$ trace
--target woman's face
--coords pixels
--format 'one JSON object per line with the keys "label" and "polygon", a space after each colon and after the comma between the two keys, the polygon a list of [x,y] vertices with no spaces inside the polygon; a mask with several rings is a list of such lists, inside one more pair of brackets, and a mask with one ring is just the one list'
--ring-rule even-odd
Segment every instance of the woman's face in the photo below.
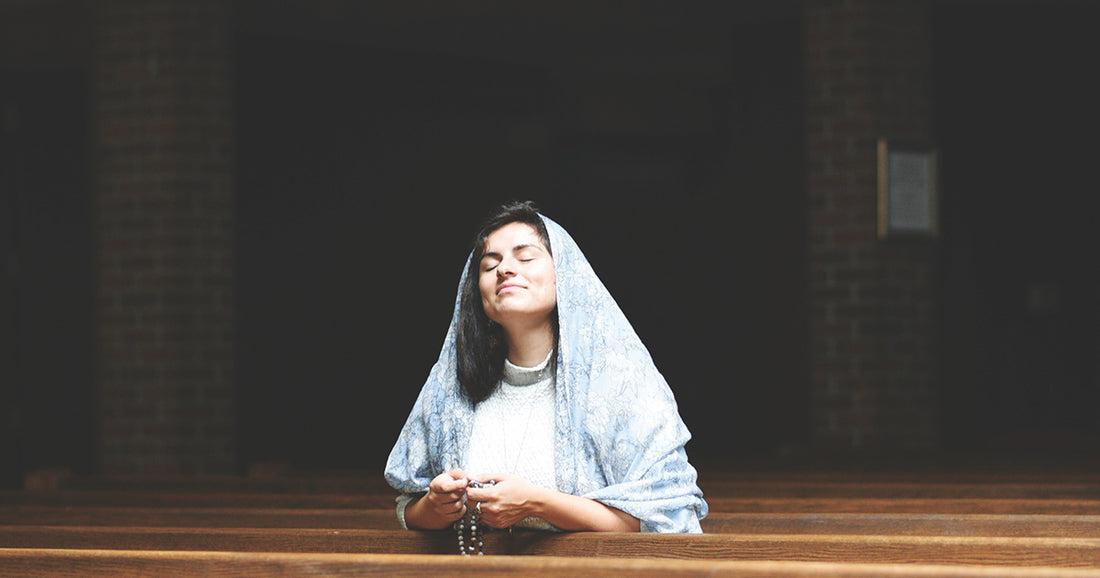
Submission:
{"label": "woman's face", "polygon": [[553,259],[533,226],[517,222],[502,226],[488,236],[484,253],[479,264],[479,285],[484,310],[490,319],[502,325],[527,324],[538,324],[548,319],[556,305],[556,284]]}

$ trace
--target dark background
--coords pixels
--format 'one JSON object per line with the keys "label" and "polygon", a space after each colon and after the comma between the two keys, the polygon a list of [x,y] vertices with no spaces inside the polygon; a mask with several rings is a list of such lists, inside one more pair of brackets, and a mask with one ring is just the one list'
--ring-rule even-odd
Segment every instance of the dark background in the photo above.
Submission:
{"label": "dark background", "polygon": [[[647,35],[649,20],[618,22],[610,12],[592,31],[566,24],[564,35],[517,42],[519,56],[503,53],[498,46],[427,47],[424,55],[395,54],[393,46],[266,36],[273,32],[245,26],[240,32],[240,125],[239,277],[243,453],[259,460],[291,456],[301,467],[383,462],[442,343],[471,236],[485,212],[504,199],[532,199],[574,236],[651,351],[680,400],[682,413],[704,453],[759,452],[802,438],[806,420],[803,293],[804,245],[800,44],[797,11],[756,18],[695,43],[689,38],[702,24],[693,18]],[[665,126],[646,126],[644,118],[628,117],[621,125],[593,126],[578,100],[607,73],[617,80],[602,87],[611,103],[641,101],[640,108],[685,102],[708,109],[705,122],[666,121]],[[649,70],[617,71],[624,60],[670,58],[669,69],[700,58],[733,68],[733,79],[675,87]],[[489,21],[451,23],[470,36],[524,26],[522,14]],[[737,23],[730,9],[707,7],[702,13]],[[401,44],[437,37],[435,28]],[[663,92],[657,97],[632,94],[637,88]],[[366,443],[327,443],[322,440],[371,440]],[[578,47],[609,60],[587,59]]]}
{"label": "dark background", "polygon": [[[534,10],[423,16],[352,3],[306,18],[266,3],[241,2],[236,32],[238,389],[239,462],[282,460],[303,468],[380,468],[441,345],[470,237],[485,211],[505,199],[531,199],[570,231],[633,323],[678,397],[682,415],[693,433],[692,456],[774,455],[805,442],[809,423],[805,285],[806,245],[801,24],[796,2],[752,8],[734,3],[685,2],[683,19],[616,20],[614,10],[578,23],[561,9],[560,35],[532,36]],[[1093,223],[1100,93],[1095,84],[1096,4],[1085,2],[942,2],[932,7],[935,139],[942,156],[942,310],[941,448],[1046,452],[1095,447],[1099,412],[1096,228]],[[61,464],[92,470],[91,260],[87,166],[87,76],[80,66],[5,66],[0,219],[5,274],[0,312],[5,448],[28,468]]]}

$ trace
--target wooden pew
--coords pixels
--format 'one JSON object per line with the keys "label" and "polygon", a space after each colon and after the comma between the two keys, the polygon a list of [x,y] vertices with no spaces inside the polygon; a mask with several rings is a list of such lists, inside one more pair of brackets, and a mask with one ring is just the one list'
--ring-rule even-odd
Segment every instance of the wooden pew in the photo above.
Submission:
{"label": "wooden pew", "polygon": [[548,535],[525,533],[516,537],[515,552],[529,555],[563,555],[589,557],[647,557],[705,559],[862,563],[885,564],[963,564],[1009,566],[1052,566],[1100,568],[1100,539],[953,537],[903,536],[706,534],[696,536],[662,535],[635,536],[603,533]]}
{"label": "wooden pew", "polygon": [[0,507],[0,525],[93,526],[206,527],[358,529],[399,530],[400,526],[393,508],[381,509],[323,509],[170,507],[67,506],[8,505]]}
{"label": "wooden pew", "polygon": [[[706,494],[731,497],[745,496],[762,497],[1008,498],[1025,499],[1056,498],[1065,499],[1100,499],[1100,473],[1074,472],[1051,472],[911,471],[889,472],[837,471],[720,471],[700,471],[699,484]],[[45,470],[28,474],[26,481],[26,489],[40,490],[217,493],[334,494],[381,495],[394,493],[377,472],[345,473],[285,473],[278,475],[254,476],[204,475],[200,476],[146,475],[115,476],[107,475],[74,475],[65,470]]]}
{"label": "wooden pew", "polygon": [[718,479],[699,483],[705,495],[724,497],[749,496],[763,498],[872,498],[905,499],[1035,499],[1100,500],[1100,482],[1067,481],[1029,482],[1010,481],[994,482],[959,482],[916,480],[874,481],[830,480],[824,481],[802,480],[762,480]]}
{"label": "wooden pew", "polygon": [[331,554],[125,551],[8,549],[0,548],[0,575],[15,575],[31,578],[40,577],[107,575],[117,578],[175,575],[207,575],[247,577],[340,575],[429,576],[468,576],[478,578],[513,576],[620,578],[625,575],[642,577],[681,578],[732,576],[752,578],[990,578],[1096,578],[1100,572],[1092,569],[901,565],[712,561],[708,560],[588,559],[545,557],[491,556],[466,558],[391,554]]}
{"label": "wooden pew", "polygon": [[[670,535],[615,533],[573,533],[551,534],[543,532],[488,532],[484,550],[491,554],[554,556],[589,558],[666,558],[692,560],[752,560],[894,564],[957,564],[1019,566],[1084,567],[1100,569],[1100,538],[1020,538],[832,535],[756,535],[732,534]],[[311,529],[0,526],[0,544],[15,548],[58,549],[95,549],[334,553],[456,554],[455,534],[448,531],[425,532],[378,530],[329,530]]]}
{"label": "wooden pew", "polygon": [[[590,561],[614,555],[646,562],[655,557],[715,559],[731,563],[815,563],[866,568],[873,564],[924,565],[965,565],[988,565],[1014,572],[1035,566],[1100,568],[1100,486],[1094,476],[995,476],[993,481],[955,476],[895,474],[792,474],[771,478],[742,474],[710,477],[701,482],[713,512],[703,523],[708,536],[671,536],[596,534],[489,533],[485,551],[525,556],[581,558]],[[230,477],[184,479],[167,477],[137,479],[61,478],[56,491],[0,492],[0,545],[49,552],[119,549],[174,555],[180,550],[244,550],[252,552],[360,553],[451,554],[455,547],[453,533],[397,531],[393,511],[393,491],[373,478],[255,480]]]}
{"label": "wooden pew", "polygon": [[929,536],[948,536],[1100,538],[1100,516],[1048,515],[932,514],[893,514],[871,513],[867,514],[783,513],[716,513],[710,515],[701,522],[706,533],[857,535]]}
{"label": "wooden pew", "polygon": [[385,494],[363,494],[327,493],[319,494],[297,493],[260,493],[246,492],[234,493],[218,492],[156,491],[74,490],[36,492],[0,490],[0,505],[110,506],[173,507],[244,508],[368,509],[385,509],[394,507],[395,492],[391,491]]}
{"label": "wooden pew", "polygon": [[975,499],[870,498],[734,498],[711,496],[707,500],[712,512],[743,513],[891,513],[918,514],[971,514],[1100,515],[1100,500],[1022,499]]}
{"label": "wooden pew", "polygon": [[[733,497],[710,495],[706,497],[713,513],[863,513],[1089,515],[1100,515],[1100,500],[1076,499],[906,498],[823,497],[819,498]],[[375,509],[391,509],[394,504],[394,493],[372,495],[334,494],[231,493],[158,491],[94,491],[83,490],[46,492],[0,491],[0,506],[97,506],[231,508]]]}
{"label": "wooden pew", "polygon": [[[881,535],[1100,538],[1100,516],[1047,515],[927,514],[713,513],[701,522],[705,533],[769,534],[820,534]],[[399,524],[392,509],[298,509],[150,507],[56,506],[0,506],[0,524],[20,526],[137,526],[160,527],[363,529],[398,530]]]}
{"label": "wooden pew", "polygon": [[395,492],[386,482],[381,473],[356,475],[290,474],[278,476],[252,477],[221,475],[184,476],[174,475],[79,475],[50,473],[44,475],[45,480],[35,480],[32,473],[25,485],[42,490],[157,492],[220,493],[320,494],[391,495]]}
{"label": "wooden pew", "polygon": [[739,482],[812,483],[899,483],[944,484],[1074,484],[1097,485],[1100,481],[1100,466],[1085,460],[1076,460],[1077,468],[1027,465],[1011,469],[978,463],[956,465],[949,467],[928,467],[906,463],[893,467],[808,468],[777,469],[774,465],[754,466],[740,466],[736,463],[710,464],[698,468],[700,484],[729,481]]}

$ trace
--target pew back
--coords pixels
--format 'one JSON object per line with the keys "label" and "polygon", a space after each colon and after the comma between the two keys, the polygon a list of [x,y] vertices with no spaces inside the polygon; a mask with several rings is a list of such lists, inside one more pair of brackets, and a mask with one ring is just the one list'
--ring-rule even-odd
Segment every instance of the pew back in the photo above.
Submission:
{"label": "pew back", "polygon": [[[776,474],[738,473],[700,477],[711,509],[702,537],[586,533],[490,532],[485,547],[496,561],[478,569],[490,574],[534,571],[595,575],[632,569],[646,573],[668,570],[666,560],[674,558],[679,572],[757,572],[761,575],[809,576],[823,568],[849,575],[908,575],[927,570],[929,576],[974,575],[982,569],[1001,575],[1100,575],[1100,478],[1088,473],[1058,476],[1031,474],[930,474],[797,472]],[[189,477],[55,476],[36,491],[0,492],[0,574],[15,568],[49,568],[61,560],[111,569],[123,564],[122,572],[165,565],[202,568],[278,562],[281,571],[292,574],[314,562],[338,567],[420,573],[436,564],[459,565],[453,532],[413,532],[400,530],[393,512],[394,494],[377,476]]]}

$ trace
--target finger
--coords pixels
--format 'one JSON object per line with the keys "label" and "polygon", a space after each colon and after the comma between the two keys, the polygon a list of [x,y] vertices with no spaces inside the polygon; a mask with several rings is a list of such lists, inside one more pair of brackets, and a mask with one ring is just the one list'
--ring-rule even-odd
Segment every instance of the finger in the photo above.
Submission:
{"label": "finger", "polygon": [[461,501],[457,502],[454,502],[447,505],[448,506],[444,512],[449,515],[461,516],[464,512],[466,507]]}
{"label": "finger", "polygon": [[491,486],[485,486],[481,487],[469,487],[466,491],[467,499],[476,502],[480,501],[485,502],[490,502],[495,500],[497,494],[495,489]]}
{"label": "finger", "polygon": [[441,506],[458,502],[461,498],[451,493],[439,493],[431,492],[428,498],[431,503],[437,506]]}
{"label": "finger", "polygon": [[448,474],[443,474],[432,481],[433,490],[437,493],[444,494],[457,494],[462,492],[467,486],[467,481],[465,477],[457,479],[453,478]]}
{"label": "finger", "polygon": [[446,501],[451,502],[459,500],[466,496],[466,492],[464,489],[457,489],[452,491],[438,492],[433,492],[433,495],[438,496],[441,501]]}
{"label": "finger", "polygon": [[461,497],[457,499],[440,500],[431,502],[433,509],[441,514],[449,515],[461,511],[465,506],[465,500]]}

